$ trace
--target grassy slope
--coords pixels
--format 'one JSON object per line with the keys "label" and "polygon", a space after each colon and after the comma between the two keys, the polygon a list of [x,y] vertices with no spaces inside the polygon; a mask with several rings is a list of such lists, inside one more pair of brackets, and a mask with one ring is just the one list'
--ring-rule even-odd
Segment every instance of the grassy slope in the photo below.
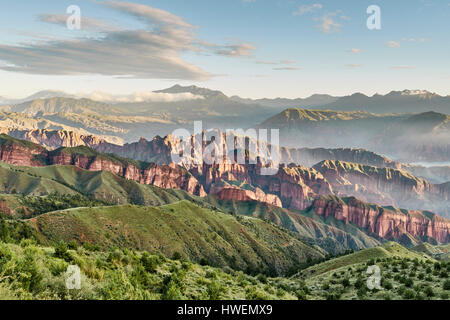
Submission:
{"label": "grassy slope", "polygon": [[74,209],[45,214],[29,221],[39,230],[39,239],[45,243],[58,241],[62,239],[68,241],[75,239],[81,242],[90,242],[105,247],[117,246],[152,251],[160,251],[169,257],[178,252],[194,261],[205,259],[211,264],[219,266],[228,266],[240,269],[258,270],[277,274],[284,272],[309,258],[314,259],[324,256],[321,252],[303,243],[287,232],[261,220],[247,217],[237,219],[231,215],[200,207],[187,200],[160,207],[123,206]]}
{"label": "grassy slope", "polygon": [[[439,263],[429,256],[407,249],[396,243],[390,242],[379,247],[363,250],[359,252],[327,261],[304,270],[290,280],[296,282],[303,278],[308,291],[307,299],[356,300],[419,300],[434,299],[449,300],[450,291],[444,288],[444,281],[448,279],[448,273],[450,269],[450,264],[443,262]],[[372,274],[367,273],[368,267],[377,265],[380,269],[381,290],[370,290],[367,285],[369,278]]]}
{"label": "grassy slope", "polygon": [[358,252],[351,254],[327,261],[311,267],[301,272],[300,277],[314,277],[337,270],[343,267],[365,263],[372,259],[389,258],[394,257],[424,260],[431,259],[425,255],[411,251],[400,245],[394,242],[388,242],[381,246],[362,250]]}
{"label": "grassy slope", "polygon": [[[167,259],[160,256],[149,256],[145,260],[141,252],[122,250],[118,249],[104,252],[92,252],[80,247],[76,250],[68,250],[65,260],[55,254],[55,248],[37,246],[29,242],[23,241],[21,245],[0,243],[0,252],[8,256],[9,260],[0,260],[0,269],[4,270],[5,278],[0,279],[0,300],[7,299],[110,299],[118,300],[129,299],[197,299],[295,299],[292,293],[281,291],[275,286],[262,283],[257,279],[239,272],[226,273],[220,269]],[[70,264],[75,264],[80,267],[82,274],[81,290],[66,290],[65,285],[65,272]]]}
{"label": "grassy slope", "polygon": [[15,218],[16,216],[23,206],[20,200],[20,197],[18,196],[6,194],[0,194],[0,217],[2,216]]}
{"label": "grassy slope", "polygon": [[42,147],[34,143],[24,140],[14,138],[5,134],[0,134],[0,147],[9,146],[17,146],[23,148],[31,149],[32,150],[45,151],[45,148]]}
{"label": "grassy slope", "polygon": [[335,253],[342,252],[348,249],[358,250],[379,245],[379,241],[367,235],[355,227],[345,225],[336,221],[330,221],[323,220],[318,216],[314,216],[307,212],[294,212],[281,208],[253,201],[248,201],[244,202],[240,201],[219,200],[211,196],[206,199],[206,201],[227,211],[242,215],[251,216],[272,222],[288,230],[296,232],[306,241],[316,244],[330,252]]}
{"label": "grassy slope", "polygon": [[427,243],[423,243],[411,249],[417,252],[426,254],[436,259],[443,261],[450,261],[450,244],[440,245],[434,246],[430,244]]}
{"label": "grassy slope", "polygon": [[170,203],[184,199],[198,200],[198,198],[180,190],[166,190],[156,187],[148,185],[143,185],[136,182],[119,177],[109,172],[91,171],[84,170],[73,166],[58,166],[60,165],[41,167],[26,167],[10,165],[0,162],[0,193],[10,193],[14,190],[21,194],[38,196],[47,195],[53,192],[58,192],[61,194],[73,194],[80,193],[113,203],[122,204],[131,203],[143,205],[160,205]]}

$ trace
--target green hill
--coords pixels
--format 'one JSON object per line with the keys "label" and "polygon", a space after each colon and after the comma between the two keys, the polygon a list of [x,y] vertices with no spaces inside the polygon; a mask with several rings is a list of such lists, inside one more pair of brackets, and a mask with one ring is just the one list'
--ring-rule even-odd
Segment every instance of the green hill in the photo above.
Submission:
{"label": "green hill", "polygon": [[[303,281],[304,292],[303,297],[307,299],[318,300],[443,300],[448,300],[450,295],[449,288],[448,273],[450,269],[450,264],[443,262],[439,262],[426,255],[409,250],[396,243],[390,242],[379,247],[362,250],[358,252],[333,259],[316,265],[302,271],[290,280],[294,282]],[[379,288],[371,288],[369,284],[376,284],[378,279]],[[378,272],[369,272],[369,267],[378,268]],[[286,283],[284,279],[277,280]]]}
{"label": "green hill", "polygon": [[45,148],[40,146],[36,144],[25,140],[17,139],[5,134],[0,134],[0,147],[2,148],[7,146],[9,147],[13,146],[17,146],[28,149],[40,151],[44,152]]}
{"label": "green hill", "polygon": [[450,261],[450,244],[440,245],[432,245],[428,243],[422,243],[422,244],[415,246],[412,250],[417,252],[426,254],[431,257],[438,260],[445,261]]}
{"label": "green hill", "polygon": [[[185,299],[192,300],[224,299],[229,300],[296,299],[295,292],[282,290],[275,285],[268,284],[266,278],[255,277],[236,271],[229,270],[225,272],[221,269],[195,264],[188,261],[171,260],[159,255],[151,255],[145,252],[139,252],[122,249],[117,249],[101,252],[88,250],[82,247],[67,249],[66,245],[59,245],[55,248],[38,246],[25,239],[19,245],[0,242],[0,253],[9,259],[0,259],[0,268],[2,275],[0,282],[0,300],[27,300],[31,299],[48,300],[171,300]],[[69,265],[76,265],[80,267],[82,278],[80,290],[68,290],[65,286],[66,277],[65,273]]]}
{"label": "green hill", "polygon": [[366,234],[357,228],[351,225],[347,225],[332,218],[327,219],[323,219],[317,215],[313,215],[310,211],[300,212],[289,211],[289,210],[254,201],[219,200],[211,196],[204,200],[227,212],[231,212],[242,215],[250,216],[274,223],[288,230],[298,233],[302,240],[319,246],[329,252],[335,254],[346,251],[347,249],[358,250],[378,246],[380,242]]}
{"label": "green hill", "polygon": [[393,242],[389,242],[378,247],[361,250],[355,253],[336,258],[319,264],[302,271],[298,276],[304,278],[316,277],[339,269],[345,267],[365,263],[371,260],[377,259],[398,257],[397,258],[417,259],[422,260],[434,260],[427,256],[411,251],[397,243]]}
{"label": "green hill", "polygon": [[203,261],[215,266],[229,266],[236,269],[274,274],[280,274],[297,267],[300,263],[324,257],[323,252],[303,243],[291,234],[259,219],[244,217],[237,217],[198,206],[188,201],[182,201],[173,204],[157,207],[120,206],[73,209],[48,213],[28,221],[37,229],[39,240],[45,243],[53,243],[61,240],[70,241],[74,239],[81,243],[87,242],[98,245],[103,248],[117,247],[161,252],[167,256],[171,256],[178,252],[184,257],[198,262]]}
{"label": "green hill", "polygon": [[149,185],[143,185],[131,180],[126,179],[104,171],[92,171],[84,170],[74,166],[62,166],[58,165],[41,167],[28,167],[16,166],[0,162],[0,193],[15,193],[34,196],[45,196],[55,192],[62,194],[82,194],[86,196],[116,204],[125,204],[130,203],[142,205],[161,205],[178,201],[182,199],[190,199],[196,202],[198,198],[187,193],[181,190],[168,190]]}

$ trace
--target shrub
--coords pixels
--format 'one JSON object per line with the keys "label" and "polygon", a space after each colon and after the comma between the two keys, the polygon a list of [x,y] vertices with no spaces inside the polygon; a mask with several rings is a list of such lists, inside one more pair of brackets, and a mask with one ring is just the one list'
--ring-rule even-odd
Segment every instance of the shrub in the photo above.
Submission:
{"label": "shrub", "polygon": [[386,280],[384,281],[382,281],[382,286],[387,290],[392,290],[393,288],[393,286],[391,282]]}
{"label": "shrub", "polygon": [[73,250],[77,250],[78,246],[77,242],[74,240],[70,241],[67,245],[68,249]]}
{"label": "shrub", "polygon": [[141,257],[140,260],[141,263],[146,271],[152,273],[156,272],[157,268],[159,264],[158,258],[155,256],[151,256],[148,252],[144,252]]}
{"label": "shrub", "polygon": [[68,247],[66,243],[65,242],[61,240],[56,246],[55,249],[54,256],[61,259],[65,260],[67,262],[71,262],[73,259],[71,255],[68,251]]}
{"label": "shrub", "polygon": [[207,293],[209,297],[210,300],[220,300],[222,295],[223,288],[222,287],[219,283],[218,281],[212,281],[208,284],[207,289]]}
{"label": "shrub", "polygon": [[257,276],[257,280],[264,284],[268,283],[267,282],[267,276],[263,275],[264,274],[260,274]]}
{"label": "shrub", "polygon": [[361,278],[357,278],[357,279],[354,285],[356,289],[358,289],[362,288],[365,284],[363,279]]}
{"label": "shrub", "polygon": [[180,252],[176,251],[175,251],[172,256],[172,260],[180,260],[182,257]]}
{"label": "shrub", "polygon": [[450,281],[448,278],[443,284],[443,289],[446,290],[450,290]]}
{"label": "shrub", "polygon": [[415,292],[411,289],[405,289],[402,295],[404,299],[406,299],[410,300],[415,298]]}
{"label": "shrub", "polygon": [[301,289],[300,289],[295,292],[295,296],[299,299],[297,300],[307,300],[307,294]]}
{"label": "shrub", "polygon": [[433,290],[430,286],[427,286],[424,290],[425,295],[428,297],[434,297],[435,295],[435,294]]}
{"label": "shrub", "polygon": [[96,251],[100,251],[100,247],[98,245],[92,244],[88,242],[84,242],[83,244],[83,248],[87,250],[88,251],[94,252]]}
{"label": "shrub", "polygon": [[179,285],[176,281],[172,280],[170,280],[164,288],[163,291],[162,299],[165,300],[180,300],[183,298],[182,291]]}
{"label": "shrub", "polygon": [[246,290],[246,299],[249,300],[268,300],[269,298],[266,294],[258,290],[256,290],[256,288],[252,286],[253,287],[248,287]]}
{"label": "shrub", "polygon": [[347,278],[346,278],[342,280],[342,284],[344,288],[346,288],[350,286],[350,280]]}
{"label": "shrub", "polygon": [[405,278],[403,282],[405,286],[409,288],[413,287],[414,283],[414,281],[410,278]]}

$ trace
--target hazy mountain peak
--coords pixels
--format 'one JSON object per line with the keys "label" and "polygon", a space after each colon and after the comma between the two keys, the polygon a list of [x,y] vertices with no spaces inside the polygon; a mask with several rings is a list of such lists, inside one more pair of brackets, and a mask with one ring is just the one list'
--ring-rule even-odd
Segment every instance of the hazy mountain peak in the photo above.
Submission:
{"label": "hazy mountain peak", "polygon": [[411,121],[436,121],[440,122],[447,121],[450,117],[449,115],[444,114],[432,111],[429,111],[411,116],[408,120]]}
{"label": "hazy mountain peak", "polygon": [[432,93],[426,90],[404,90],[403,92],[402,90],[402,95],[434,95],[434,93]]}
{"label": "hazy mountain peak", "polygon": [[43,90],[29,96],[22,100],[29,101],[39,99],[48,99],[56,97],[68,98],[72,98],[75,96],[66,93],[62,91],[50,90]]}
{"label": "hazy mountain peak", "polygon": [[353,94],[349,97],[356,98],[368,98],[368,96],[362,93],[358,92]]}
{"label": "hazy mountain peak", "polygon": [[190,93],[194,95],[202,96],[207,98],[220,96],[221,97],[226,97],[226,95],[221,92],[222,91],[207,89],[209,88],[204,88],[193,85],[189,86],[182,86],[178,84],[166,89],[155,91],[153,92],[158,93],[169,93],[173,94],[180,93]]}

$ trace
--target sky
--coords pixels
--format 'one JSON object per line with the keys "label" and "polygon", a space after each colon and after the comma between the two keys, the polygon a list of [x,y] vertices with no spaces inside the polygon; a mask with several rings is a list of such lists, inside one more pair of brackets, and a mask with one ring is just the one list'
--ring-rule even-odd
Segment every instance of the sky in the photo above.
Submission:
{"label": "sky", "polygon": [[[194,85],[220,90],[226,94],[250,98],[306,97],[316,93],[323,93],[339,96],[360,92],[368,95],[385,94],[393,90],[418,89],[431,91],[443,95],[450,95],[450,0],[312,0],[157,0],[153,1],[79,0],[19,0],[0,2],[0,97],[21,98],[41,90],[60,90],[70,93],[88,93],[96,91],[120,94],[158,90],[177,84]],[[381,29],[371,30],[367,27],[367,8],[372,5],[380,7]],[[67,21],[76,22],[72,11],[68,14],[67,9],[74,5],[79,7],[81,15],[80,29],[68,28]]]}

